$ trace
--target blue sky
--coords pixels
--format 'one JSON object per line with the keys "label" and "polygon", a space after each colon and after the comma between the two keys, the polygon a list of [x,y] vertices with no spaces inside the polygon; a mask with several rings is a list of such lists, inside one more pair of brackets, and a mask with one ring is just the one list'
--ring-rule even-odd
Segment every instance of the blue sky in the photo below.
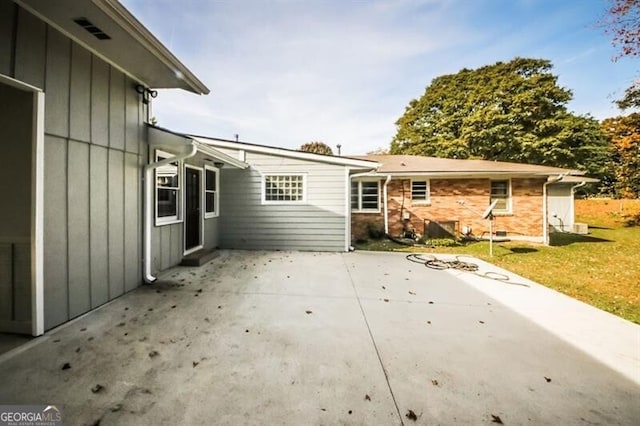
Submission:
{"label": "blue sky", "polygon": [[560,85],[571,90],[575,96],[568,109],[580,114],[588,114],[601,119],[622,113],[612,104],[640,73],[640,63],[627,57],[612,63],[615,52],[608,37],[596,24],[607,8],[607,0],[383,0],[379,1],[281,0],[121,0],[123,4],[211,89],[211,95],[199,96],[177,90],[163,90],[153,102],[153,112],[162,126],[176,131],[232,139],[237,133],[242,141],[296,149],[305,142],[320,140],[332,145],[342,144],[342,154],[358,154],[388,146],[395,133],[395,123],[411,99],[420,97],[434,77],[511,59],[517,56],[551,59]]}

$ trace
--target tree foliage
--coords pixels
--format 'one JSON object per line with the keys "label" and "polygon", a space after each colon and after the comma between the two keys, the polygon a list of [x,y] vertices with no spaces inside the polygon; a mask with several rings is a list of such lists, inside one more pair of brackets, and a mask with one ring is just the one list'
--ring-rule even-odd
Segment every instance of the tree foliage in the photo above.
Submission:
{"label": "tree foliage", "polygon": [[457,73],[435,78],[427,88],[421,98],[412,100],[396,123],[398,131],[391,144],[391,154],[412,154],[461,159],[470,158],[509,161],[582,169],[596,176],[602,175],[607,156],[607,142],[596,120],[588,116],[577,116],[567,111],[566,105],[572,98],[571,90],[558,86],[556,77],[551,73],[552,65],[550,61],[542,59],[516,58],[508,62],[500,62],[473,70],[464,69]]}
{"label": "tree foliage", "polygon": [[631,198],[636,198],[640,197],[640,113],[631,113],[633,114],[603,120],[601,126],[603,131],[610,140],[613,156],[611,164],[615,173],[616,180],[615,185],[616,194],[622,197]]}
{"label": "tree foliage", "polygon": [[604,27],[606,33],[612,37],[613,46],[619,49],[619,53],[615,59],[625,56],[640,57],[640,0],[610,0],[611,4],[605,16],[600,24]]}
{"label": "tree foliage", "polygon": [[299,149],[299,151],[328,155],[333,155],[332,147],[323,142],[317,141],[314,141],[303,144]]}
{"label": "tree foliage", "polygon": [[[614,60],[618,59],[625,56],[634,57],[640,57],[640,0],[610,0],[611,6],[609,7],[605,16],[600,22],[605,32],[612,37],[612,43],[619,51]],[[620,108],[625,109],[635,107],[640,107],[640,81],[635,81],[631,86],[626,89],[623,98],[616,102]]]}

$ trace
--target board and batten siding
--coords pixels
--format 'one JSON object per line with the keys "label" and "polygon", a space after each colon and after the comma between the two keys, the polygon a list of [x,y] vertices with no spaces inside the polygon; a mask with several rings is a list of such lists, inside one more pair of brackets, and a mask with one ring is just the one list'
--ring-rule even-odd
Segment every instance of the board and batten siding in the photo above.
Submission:
{"label": "board and batten siding", "polygon": [[[221,223],[219,233],[220,245],[224,248],[324,251],[346,251],[346,170],[343,166],[251,152],[246,152],[246,162],[250,164],[250,168],[244,170],[234,169],[223,169],[221,177],[221,190],[220,199]],[[270,174],[298,174],[305,175],[306,183],[306,201],[301,203],[279,204],[262,204],[263,176]],[[238,152],[231,149],[220,149],[224,152],[237,158]]]}
{"label": "board and batten siding", "polygon": [[0,0],[0,73],[42,89],[45,93],[44,212],[44,299],[45,329],[49,329],[84,313],[138,286],[141,281],[141,215],[142,211],[141,166],[145,163],[147,153],[143,123],[147,111],[135,91],[136,82],[11,1]]}

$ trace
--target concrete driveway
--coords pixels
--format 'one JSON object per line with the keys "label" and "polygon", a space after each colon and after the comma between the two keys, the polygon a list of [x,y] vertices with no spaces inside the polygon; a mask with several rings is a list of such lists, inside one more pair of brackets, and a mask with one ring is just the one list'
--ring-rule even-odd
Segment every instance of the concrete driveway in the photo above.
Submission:
{"label": "concrete driveway", "polygon": [[[313,253],[221,251],[220,256],[201,268],[176,268],[166,273],[156,285],[145,286],[0,358],[0,403],[62,404],[65,424],[289,424],[555,424],[637,424],[640,414],[640,327],[512,275],[511,281],[530,286],[513,285],[458,272],[433,270],[406,260],[404,255],[391,253]],[[496,269],[480,261],[481,272]]]}

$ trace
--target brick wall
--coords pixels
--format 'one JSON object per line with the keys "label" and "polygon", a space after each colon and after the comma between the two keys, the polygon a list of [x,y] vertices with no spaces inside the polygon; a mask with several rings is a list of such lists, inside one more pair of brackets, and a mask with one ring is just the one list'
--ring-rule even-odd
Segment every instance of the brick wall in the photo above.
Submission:
{"label": "brick wall", "polygon": [[[409,223],[418,234],[423,235],[425,231],[425,220],[442,221],[459,221],[459,230],[465,226],[471,227],[474,236],[488,236],[488,221],[481,218],[481,213],[489,206],[490,194],[490,179],[430,179],[430,203],[411,201],[411,179],[392,179],[387,188],[388,192],[389,234],[400,237]],[[512,214],[495,215],[494,231],[507,231],[508,235],[538,237],[542,235],[543,179],[512,179]],[[368,228],[377,226],[381,229],[384,225],[383,214],[352,213],[352,235],[355,240],[367,238]],[[403,220],[403,214],[410,214],[408,223]],[[459,204],[458,200],[464,200],[464,206]]]}

